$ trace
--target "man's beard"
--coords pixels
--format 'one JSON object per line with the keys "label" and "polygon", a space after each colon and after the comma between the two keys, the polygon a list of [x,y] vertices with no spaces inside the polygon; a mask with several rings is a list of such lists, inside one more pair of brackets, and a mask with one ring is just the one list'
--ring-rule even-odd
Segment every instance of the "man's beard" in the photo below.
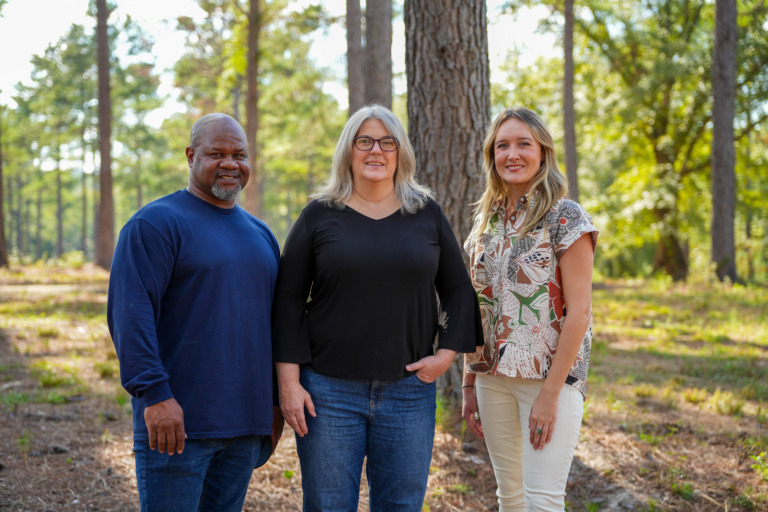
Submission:
{"label": "man's beard", "polygon": [[239,183],[236,188],[227,190],[223,189],[218,183],[214,183],[214,184],[211,190],[212,191],[212,195],[218,199],[225,201],[231,201],[236,199],[242,190],[242,187]]}

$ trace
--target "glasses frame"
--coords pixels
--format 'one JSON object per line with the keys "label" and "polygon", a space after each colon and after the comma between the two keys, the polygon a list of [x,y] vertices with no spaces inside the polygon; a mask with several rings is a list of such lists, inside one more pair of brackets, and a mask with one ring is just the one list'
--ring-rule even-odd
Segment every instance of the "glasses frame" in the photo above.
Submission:
{"label": "glasses frame", "polygon": [[[378,142],[381,151],[389,152],[393,152],[399,150],[399,140],[395,137],[390,135],[378,139],[368,136],[358,136],[353,139],[353,143],[355,148],[361,151],[371,151]],[[386,149],[382,147],[381,142],[383,140],[394,140],[396,148],[392,149]],[[358,139],[369,139],[373,141],[370,147],[365,149],[361,148],[358,143]]]}

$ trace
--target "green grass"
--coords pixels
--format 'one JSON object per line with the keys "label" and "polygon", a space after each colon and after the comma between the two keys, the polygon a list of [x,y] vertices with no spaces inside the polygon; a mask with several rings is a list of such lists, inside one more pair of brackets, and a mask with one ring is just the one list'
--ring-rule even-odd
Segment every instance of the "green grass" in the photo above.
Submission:
{"label": "green grass", "polygon": [[[633,386],[634,397],[657,397],[666,385],[684,401],[709,407],[724,415],[743,415],[746,400],[754,401],[764,410],[768,409],[768,366],[764,362],[768,356],[768,290],[763,288],[706,284],[688,285],[649,281],[598,284],[593,293],[596,356],[593,363],[597,368],[603,359],[620,350],[635,356],[632,364],[599,370],[607,381]],[[674,375],[674,382],[669,381],[670,374]]]}

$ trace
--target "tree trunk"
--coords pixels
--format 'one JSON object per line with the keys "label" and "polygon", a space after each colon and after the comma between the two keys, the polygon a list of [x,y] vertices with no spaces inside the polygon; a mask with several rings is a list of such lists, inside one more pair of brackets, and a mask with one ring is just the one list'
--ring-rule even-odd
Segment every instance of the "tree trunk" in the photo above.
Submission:
{"label": "tree trunk", "polygon": [[[482,146],[485,130],[490,120],[490,88],[485,0],[409,0],[405,2],[406,59],[409,136],[415,149],[419,179],[433,190],[454,230],[460,245],[466,239],[471,228],[472,204],[478,199],[482,173]],[[442,396],[453,401],[460,399],[462,359],[458,358],[438,383]]]}
{"label": "tree trunk", "polygon": [[88,215],[88,196],[87,173],[85,173],[87,152],[87,144],[85,138],[85,121],[82,126],[80,135],[82,151],[81,166],[81,234],[80,232],[81,239],[80,244],[84,259],[88,261],[87,239],[88,227],[88,223],[87,219]]}
{"label": "tree trunk", "polygon": [[2,139],[2,125],[4,108],[0,108],[0,267],[4,266],[8,266],[8,254],[5,233],[5,210],[4,206],[3,179],[3,154],[2,150],[3,146]]}
{"label": "tree trunk", "polygon": [[[16,242],[16,256],[21,260],[25,252],[23,241],[24,240],[23,233],[23,227],[24,225],[22,221],[23,203],[22,193],[23,185],[21,174],[20,172],[16,177],[16,205],[14,217],[15,222]],[[40,191],[38,191],[38,196],[40,195]]]}
{"label": "tree trunk", "polygon": [[110,55],[107,21],[110,13],[108,9],[106,0],[96,0],[97,12],[97,49],[98,71],[98,106],[99,128],[100,174],[99,231],[95,253],[96,264],[106,269],[110,269],[114,250],[114,210],[112,190],[111,157],[111,114],[110,65],[109,61]]}
{"label": "tree trunk", "polygon": [[564,130],[565,164],[569,186],[569,197],[578,203],[579,197],[579,192],[577,171],[578,159],[576,144],[575,124],[574,87],[573,37],[574,23],[573,0],[565,0],[564,5],[565,22],[564,35]]}
{"label": "tree trunk", "polygon": [[365,84],[363,68],[363,55],[361,21],[362,23],[360,4],[360,0],[347,0],[346,5],[347,53],[348,83],[348,100],[349,106],[348,111],[349,117],[364,105],[365,100],[364,95]]}
{"label": "tree trunk", "polygon": [[259,114],[258,103],[259,95],[258,84],[259,62],[259,38],[261,19],[259,0],[250,0],[248,39],[248,54],[246,78],[247,82],[246,115],[246,124],[248,147],[248,156],[250,171],[250,176],[247,191],[245,195],[245,209],[257,217],[262,217],[262,183],[263,179],[262,172],[258,167],[258,148],[257,139],[259,123]]}
{"label": "tree trunk", "polygon": [[55,256],[57,259],[62,257],[64,252],[63,247],[63,209],[62,186],[62,172],[60,168],[60,161],[57,157],[56,166],[56,210],[57,214],[56,225],[56,237]]}
{"label": "tree trunk", "polygon": [[[42,213],[43,197],[42,188],[40,188],[37,193],[36,208],[35,238],[35,260],[41,260],[43,255],[42,252]],[[22,235],[20,230],[20,242],[23,240]],[[21,209],[19,214],[21,215]]]}
{"label": "tree trunk", "polygon": [[713,101],[712,166],[712,187],[711,260],[716,266],[716,274],[721,282],[728,278],[732,282],[738,281],[735,257],[734,226],[735,220],[735,178],[734,117],[737,62],[737,0],[716,0],[716,5],[712,76]]}
{"label": "tree trunk", "polygon": [[390,109],[392,108],[392,60],[391,56],[392,40],[392,0],[366,0],[366,6],[365,55],[364,59],[365,81],[365,103],[378,103]]}

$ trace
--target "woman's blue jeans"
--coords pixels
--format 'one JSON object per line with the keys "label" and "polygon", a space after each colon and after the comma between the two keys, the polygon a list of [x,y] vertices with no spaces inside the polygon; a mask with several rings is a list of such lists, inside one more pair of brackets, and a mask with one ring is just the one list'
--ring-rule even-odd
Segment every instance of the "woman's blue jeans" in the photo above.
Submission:
{"label": "woman's blue jeans", "polygon": [[150,449],[147,441],[135,441],[134,446],[137,481],[142,512],[209,512],[241,512],[253,469],[266,463],[271,454],[271,436],[246,436],[228,439],[187,439],[183,453],[171,455]]}
{"label": "woman's blue jeans", "polygon": [[427,384],[413,376],[399,380],[358,380],[327,377],[302,367],[301,383],[311,396],[317,416],[306,415],[308,434],[303,437],[296,437],[301,469],[305,512],[357,512],[363,461],[367,458],[366,471],[369,489],[370,512],[417,512],[422,510],[429,472],[435,428],[436,388],[435,383]]}

